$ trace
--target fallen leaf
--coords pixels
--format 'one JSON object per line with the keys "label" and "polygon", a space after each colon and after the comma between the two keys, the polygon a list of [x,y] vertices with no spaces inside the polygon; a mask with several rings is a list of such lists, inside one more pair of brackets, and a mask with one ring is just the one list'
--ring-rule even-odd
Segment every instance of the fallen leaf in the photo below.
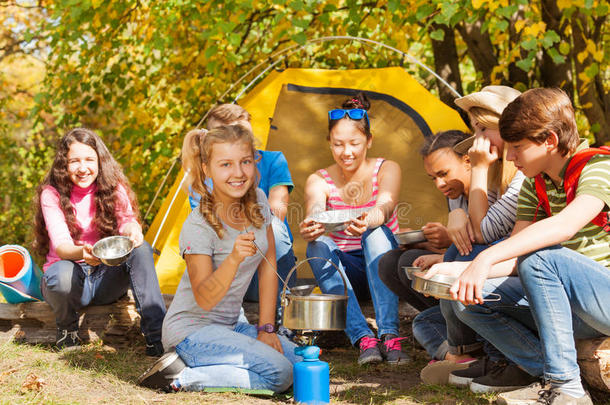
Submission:
{"label": "fallen leaf", "polygon": [[45,384],[44,380],[33,373],[29,373],[26,377],[24,382],[22,385],[22,390],[35,391],[41,390],[44,384]]}

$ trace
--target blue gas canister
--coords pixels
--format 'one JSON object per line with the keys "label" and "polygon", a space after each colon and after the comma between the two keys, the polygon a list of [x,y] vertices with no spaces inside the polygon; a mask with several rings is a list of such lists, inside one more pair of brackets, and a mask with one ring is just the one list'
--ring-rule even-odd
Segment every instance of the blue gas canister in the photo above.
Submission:
{"label": "blue gas canister", "polygon": [[303,357],[303,361],[299,362],[294,365],[294,384],[294,398],[297,403],[308,404],[327,404],[330,402],[329,387],[329,368],[328,363],[319,360],[320,349],[316,346],[295,347],[295,354]]}

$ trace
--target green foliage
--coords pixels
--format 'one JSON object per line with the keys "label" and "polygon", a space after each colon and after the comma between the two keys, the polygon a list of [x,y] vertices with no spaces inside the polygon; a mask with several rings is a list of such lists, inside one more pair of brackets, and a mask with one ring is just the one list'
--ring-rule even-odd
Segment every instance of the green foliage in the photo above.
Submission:
{"label": "green foliage", "polygon": [[[601,87],[607,98],[609,82],[607,40],[592,41],[595,34],[607,39],[607,0],[558,0],[559,26],[551,28],[543,21],[540,2],[497,0],[442,0],[378,1],[342,0],[323,2],[312,0],[179,0],[157,1],[46,0],[36,9],[15,9],[21,13],[37,13],[37,18],[25,17],[19,20],[28,30],[0,25],[0,33],[10,38],[21,36],[22,52],[34,54],[46,61],[46,75],[42,86],[31,91],[27,109],[31,118],[25,132],[14,129],[15,119],[0,115],[2,185],[4,210],[1,215],[0,241],[24,242],[31,215],[29,208],[33,190],[44,174],[52,153],[51,144],[70,127],[81,125],[97,129],[117,159],[123,165],[145,211],[173,159],[178,155],[184,133],[196,125],[215,102],[231,102],[240,86],[220,100],[221,95],[245,73],[267,59],[276,61],[279,51],[286,57],[277,67],[362,68],[400,65],[404,58],[378,47],[346,40],[308,43],[324,36],[352,35],[372,39],[408,52],[429,66],[434,66],[432,39],[441,42],[447,39],[441,26],[454,31],[463,91],[472,92],[487,84],[508,84],[522,89],[546,84],[542,76],[543,56],[547,54],[554,65],[569,65],[566,83],[574,86],[580,126],[584,135],[607,136],[607,123],[596,122],[585,96],[590,89]],[[405,68],[434,92],[435,78],[412,64]],[[573,25],[582,12],[579,24],[584,27],[584,47],[574,40]],[[0,97],[0,114],[14,100],[15,90],[6,98]],[[8,42],[0,35],[0,49]],[[479,49],[469,48],[471,38]],[[261,72],[258,68],[245,82]],[[150,211],[154,214],[161,201]],[[480,46],[489,43],[489,49]]]}

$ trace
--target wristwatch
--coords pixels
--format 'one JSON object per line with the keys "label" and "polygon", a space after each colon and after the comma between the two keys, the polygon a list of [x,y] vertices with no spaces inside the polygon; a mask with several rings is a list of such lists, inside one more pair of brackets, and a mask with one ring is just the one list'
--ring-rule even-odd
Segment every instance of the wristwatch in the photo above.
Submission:
{"label": "wristwatch", "polygon": [[274,333],[275,331],[275,327],[274,325],[270,323],[267,323],[261,326],[256,326],[257,331],[259,332],[263,331],[269,333]]}

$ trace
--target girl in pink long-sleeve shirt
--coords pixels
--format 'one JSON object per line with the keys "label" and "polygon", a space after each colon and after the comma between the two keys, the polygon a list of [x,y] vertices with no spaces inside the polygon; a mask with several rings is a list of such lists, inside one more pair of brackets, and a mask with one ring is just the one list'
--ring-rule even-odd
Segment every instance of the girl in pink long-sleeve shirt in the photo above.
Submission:
{"label": "girl in pink long-sleeve shirt", "polygon": [[[46,255],[46,262],[43,267],[42,294],[55,313],[58,330],[56,343],[59,348],[74,347],[80,344],[78,333],[79,309],[91,304],[99,305],[112,303],[125,294],[130,285],[141,317],[141,328],[147,343],[147,355],[162,355],[161,329],[165,308],[155,272],[151,246],[143,241],[142,229],[139,223],[136,198],[118,163],[114,160],[104,143],[93,131],[83,128],[77,128],[72,130],[59,141],[54,161],[49,172],[38,189],[36,200],[35,234],[34,245],[39,254]],[[102,238],[117,234],[128,236],[135,246],[126,263],[117,267],[103,265],[92,253],[92,245]]]}

